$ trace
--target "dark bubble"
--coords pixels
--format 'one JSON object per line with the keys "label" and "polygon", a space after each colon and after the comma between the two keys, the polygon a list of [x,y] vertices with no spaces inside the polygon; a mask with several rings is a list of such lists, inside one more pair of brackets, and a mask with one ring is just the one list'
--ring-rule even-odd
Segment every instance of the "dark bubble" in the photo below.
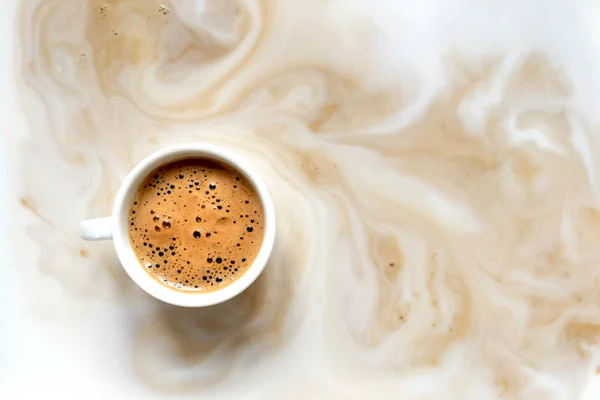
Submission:
{"label": "dark bubble", "polygon": [[215,280],[217,281],[215,282],[221,282],[222,280],[222,278],[221,277],[217,277]]}
{"label": "dark bubble", "polygon": [[181,173],[179,176],[180,179],[183,179],[184,177],[183,173],[182,175]]}
{"label": "dark bubble", "polygon": [[148,244],[148,247],[152,248],[153,246],[153,244]]}
{"label": "dark bubble", "polygon": [[155,225],[155,230],[156,232],[160,232],[161,231],[160,227],[156,226]]}
{"label": "dark bubble", "polygon": [[213,259],[209,257],[208,259],[207,257],[207,262],[210,263],[214,262],[213,261]]}
{"label": "dark bubble", "polygon": [[209,186],[209,189],[214,190],[216,189],[216,185],[215,183],[211,183]]}
{"label": "dark bubble", "polygon": [[249,204],[249,201],[247,200],[246,199],[245,204]]}
{"label": "dark bubble", "polygon": [[196,231],[193,232],[193,236],[195,239],[199,239],[201,237],[201,233],[200,232],[196,230]]}
{"label": "dark bubble", "polygon": [[209,233],[208,231],[206,234],[206,237],[210,237],[211,235],[210,231]]}
{"label": "dark bubble", "polygon": [[249,226],[247,228],[248,233],[249,232],[253,232],[253,227]]}
{"label": "dark bubble", "polygon": [[162,251],[157,254],[161,257],[165,256],[164,255],[164,254]]}
{"label": "dark bubble", "polygon": [[223,261],[221,257],[217,257],[215,261],[219,264],[223,262],[221,261]]}
{"label": "dark bubble", "polygon": [[164,220],[162,223],[163,228],[167,229],[171,228],[171,224],[169,220]]}
{"label": "dark bubble", "polygon": [[154,215],[153,220],[154,222],[158,222],[160,218],[158,215]]}
{"label": "dark bubble", "polygon": [[236,177],[236,181],[240,181],[240,178],[238,177]]}
{"label": "dark bubble", "polygon": [[196,217],[196,222],[201,222],[202,220],[203,219],[199,216]]}
{"label": "dark bubble", "polygon": [[245,262],[246,260],[246,258],[242,258],[242,260],[240,261]]}
{"label": "dark bubble", "polygon": [[174,185],[170,185],[170,188],[173,189],[176,187]]}

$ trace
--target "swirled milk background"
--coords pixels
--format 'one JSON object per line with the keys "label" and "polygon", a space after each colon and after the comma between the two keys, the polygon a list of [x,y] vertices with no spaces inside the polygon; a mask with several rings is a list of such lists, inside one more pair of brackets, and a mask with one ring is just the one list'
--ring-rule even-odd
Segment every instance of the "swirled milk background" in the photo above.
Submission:
{"label": "swirled milk background", "polygon": [[[600,274],[599,131],[600,82],[598,4],[590,1],[342,0],[233,1],[227,0],[26,0],[6,2],[5,54],[11,79],[5,94],[9,210],[12,262],[2,268],[7,291],[0,323],[0,391],[7,400],[54,394],[67,398],[372,399],[559,399],[596,398],[600,379]],[[228,303],[207,309],[180,309],[156,302],[133,285],[119,264],[110,243],[83,243],[78,237],[79,220],[107,215],[120,181],[137,161],[165,145],[186,142],[210,142],[240,153],[260,171],[273,194],[278,215],[277,249],[266,271],[251,289]]]}

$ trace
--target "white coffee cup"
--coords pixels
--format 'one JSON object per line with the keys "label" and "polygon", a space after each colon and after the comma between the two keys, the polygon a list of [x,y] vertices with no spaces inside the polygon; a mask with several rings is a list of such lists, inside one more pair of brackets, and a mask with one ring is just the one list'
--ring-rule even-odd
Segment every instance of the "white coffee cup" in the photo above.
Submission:
{"label": "white coffee cup", "polygon": [[[270,256],[274,243],[276,227],[274,206],[270,195],[266,186],[257,174],[237,156],[226,150],[212,145],[202,144],[185,144],[162,149],[152,154],[136,165],[122,183],[114,202],[113,216],[88,220],[81,222],[81,237],[85,240],[113,240],[119,260],[128,274],[138,286],[159,300],[175,305],[187,307],[202,307],[217,304],[233,298],[251,285],[262,272]],[[256,258],[245,273],[229,285],[221,289],[208,292],[177,291],[161,283],[148,274],[138,260],[130,243],[128,231],[128,214],[134,195],[143,181],[155,168],[174,161],[197,157],[207,158],[219,161],[234,168],[244,175],[255,188],[261,200],[264,212],[264,236],[262,245]]]}

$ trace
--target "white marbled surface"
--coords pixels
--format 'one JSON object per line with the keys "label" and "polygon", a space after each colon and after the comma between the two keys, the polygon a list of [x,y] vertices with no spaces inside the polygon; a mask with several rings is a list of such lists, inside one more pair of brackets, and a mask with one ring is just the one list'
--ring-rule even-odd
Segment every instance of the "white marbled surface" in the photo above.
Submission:
{"label": "white marbled surface", "polygon": [[[2,3],[2,106],[3,221],[0,242],[4,254],[0,284],[0,399],[48,398],[76,399],[306,399],[600,399],[600,199],[598,194],[600,143],[600,5],[597,1],[335,0],[240,1],[218,0],[7,0]],[[78,238],[78,221],[107,214],[120,181],[136,161],[164,145],[192,141],[211,142],[239,152],[263,174],[276,202],[279,232],[275,254],[261,279],[242,296],[215,308],[191,310],[162,305],[136,288],[119,265],[110,243],[85,243]]]}

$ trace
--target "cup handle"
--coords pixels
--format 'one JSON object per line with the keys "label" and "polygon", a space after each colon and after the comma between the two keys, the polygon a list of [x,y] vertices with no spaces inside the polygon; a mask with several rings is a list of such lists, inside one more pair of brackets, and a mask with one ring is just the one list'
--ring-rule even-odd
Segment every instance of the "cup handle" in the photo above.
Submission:
{"label": "cup handle", "polygon": [[106,217],[82,221],[80,225],[80,235],[83,240],[90,241],[108,240],[113,238],[112,230],[113,224],[113,216],[109,217]]}

